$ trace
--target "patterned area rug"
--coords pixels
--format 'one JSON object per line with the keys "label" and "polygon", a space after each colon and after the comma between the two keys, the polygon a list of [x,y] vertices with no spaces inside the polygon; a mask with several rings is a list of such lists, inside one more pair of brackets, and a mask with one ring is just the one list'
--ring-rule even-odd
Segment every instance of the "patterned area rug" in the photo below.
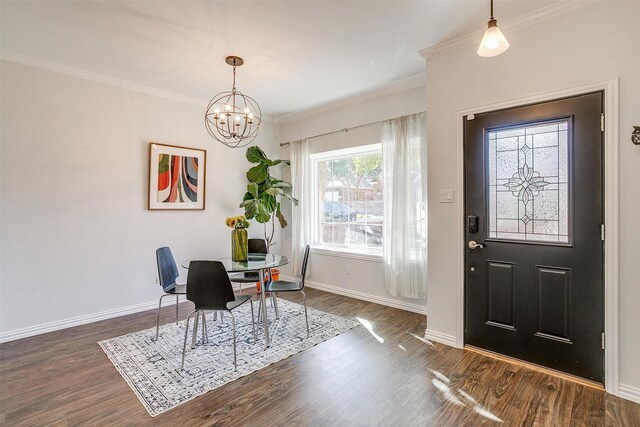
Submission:
{"label": "patterned area rug", "polygon": [[271,347],[265,351],[261,323],[258,329],[258,343],[253,342],[250,308],[247,304],[235,310],[237,330],[237,371],[233,367],[232,329],[230,316],[225,314],[223,323],[213,320],[213,313],[207,314],[208,343],[202,344],[201,321],[199,327],[198,344],[194,350],[190,348],[193,321],[190,327],[184,371],[180,371],[185,322],[167,324],[160,327],[159,340],[155,342],[155,327],[102,341],[98,343],[152,417],[162,413],[207,392],[272,364],[358,326],[358,322],[330,314],[308,307],[310,337],[306,338],[306,331],[303,306],[283,299],[278,298],[280,319],[276,321],[273,309],[268,306],[271,336]]}

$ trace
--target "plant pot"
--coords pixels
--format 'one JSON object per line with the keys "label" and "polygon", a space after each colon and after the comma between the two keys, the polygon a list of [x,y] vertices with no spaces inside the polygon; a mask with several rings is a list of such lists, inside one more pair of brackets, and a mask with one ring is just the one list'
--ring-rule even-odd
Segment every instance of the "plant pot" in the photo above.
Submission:
{"label": "plant pot", "polygon": [[237,262],[248,261],[248,236],[247,229],[242,228],[232,230],[231,234],[232,246],[232,261]]}
{"label": "plant pot", "polygon": [[[271,269],[272,279],[274,281],[278,281],[280,272],[279,269]],[[261,291],[261,286],[260,282],[256,282],[256,288],[258,293],[262,292]],[[264,278],[265,282],[268,282],[270,278],[268,274],[265,274]]]}
{"label": "plant pot", "polygon": [[[258,293],[262,292],[261,291],[261,282],[256,282],[256,288]],[[264,279],[265,283],[269,281],[269,275],[265,273],[264,275]]]}

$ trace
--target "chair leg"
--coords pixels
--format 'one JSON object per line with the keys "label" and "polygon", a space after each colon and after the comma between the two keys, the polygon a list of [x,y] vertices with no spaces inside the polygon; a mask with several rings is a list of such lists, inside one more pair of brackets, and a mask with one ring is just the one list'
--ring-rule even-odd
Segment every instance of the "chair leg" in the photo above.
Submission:
{"label": "chair leg", "polygon": [[217,321],[217,317],[218,313],[217,311],[214,311],[213,320],[216,321]]}
{"label": "chair leg", "polygon": [[199,320],[199,312],[198,310],[194,321],[194,327],[193,331],[191,348],[194,349],[196,348],[197,336]]}
{"label": "chair leg", "polygon": [[195,311],[189,314],[186,320],[185,330],[185,334],[184,338],[183,347],[182,358],[180,371],[184,370],[184,364],[186,349],[187,339],[189,328],[189,322],[191,317],[194,313],[198,313]]}
{"label": "chair leg", "polygon": [[303,302],[305,314],[306,327],[307,333],[307,338],[309,338],[310,334],[309,329],[308,316],[307,312],[306,299],[306,295],[304,291],[300,290],[303,296]]}
{"label": "chair leg", "polygon": [[[259,298],[258,303],[258,305],[257,322],[260,322],[261,316],[260,318],[262,305],[260,300]],[[260,297],[260,293],[258,296]]]}
{"label": "chair leg", "polygon": [[234,370],[238,369],[237,368],[236,346],[236,330],[235,319],[233,313],[230,311],[231,318],[233,331],[233,345],[234,365]]}
{"label": "chair leg", "polygon": [[257,339],[256,326],[254,314],[253,301],[254,300],[250,299],[250,303],[252,319],[252,326],[254,339],[254,343],[257,343]]}
{"label": "chair leg", "polygon": [[277,298],[277,293],[273,292],[275,293],[271,293],[272,300],[272,304],[274,307],[277,321],[278,319],[279,321],[279,312]]}
{"label": "chair leg", "polygon": [[204,311],[202,311],[202,342],[203,344],[208,343],[208,333],[206,321],[206,315]]}
{"label": "chair leg", "polygon": [[176,326],[178,323],[178,313],[179,305],[178,307],[179,301],[179,295],[176,294],[176,310],[175,308],[176,314]]}
{"label": "chair leg", "polygon": [[159,300],[159,304],[157,314],[156,336],[155,340],[157,341],[159,336],[159,323],[161,306],[162,300],[167,294],[163,295],[162,295]]}
{"label": "chair leg", "polygon": [[208,324],[205,325],[206,335],[207,343],[209,342],[208,339]]}

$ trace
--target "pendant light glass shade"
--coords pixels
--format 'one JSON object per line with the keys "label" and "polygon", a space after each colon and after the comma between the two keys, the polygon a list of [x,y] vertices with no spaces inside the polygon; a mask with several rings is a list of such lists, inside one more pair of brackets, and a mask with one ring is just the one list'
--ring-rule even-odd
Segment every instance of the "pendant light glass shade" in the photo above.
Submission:
{"label": "pendant light glass shade", "polygon": [[487,24],[488,28],[485,32],[477,52],[478,55],[482,57],[491,57],[496,56],[504,52],[509,48],[509,44],[505,37],[497,25],[497,21],[493,15],[493,0],[491,0],[491,17]]}

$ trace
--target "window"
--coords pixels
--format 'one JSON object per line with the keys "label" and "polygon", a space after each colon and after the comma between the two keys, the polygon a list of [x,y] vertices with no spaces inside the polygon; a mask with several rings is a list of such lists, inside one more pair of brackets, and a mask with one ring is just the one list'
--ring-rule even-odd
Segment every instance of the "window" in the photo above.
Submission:
{"label": "window", "polygon": [[495,130],[487,132],[489,156],[488,168],[489,184],[489,237],[497,239],[537,242],[548,242],[569,243],[569,151],[568,144],[569,120],[563,120]]}
{"label": "window", "polygon": [[361,252],[382,253],[383,197],[383,180],[381,143],[315,154],[311,156],[313,176],[312,189],[315,193],[313,210],[314,214],[313,239],[316,245],[333,248],[342,248]]}

